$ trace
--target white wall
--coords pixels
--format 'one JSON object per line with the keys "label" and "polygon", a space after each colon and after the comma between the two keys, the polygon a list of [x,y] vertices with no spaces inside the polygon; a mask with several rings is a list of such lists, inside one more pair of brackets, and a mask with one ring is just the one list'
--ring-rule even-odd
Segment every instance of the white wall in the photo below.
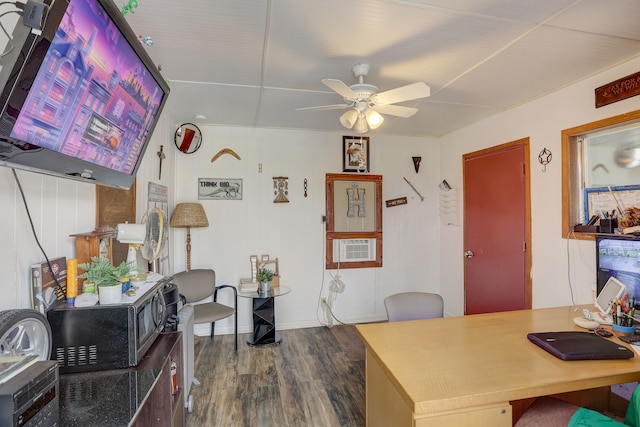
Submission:
{"label": "white wall", "polygon": [[[318,325],[317,301],[320,293],[327,294],[326,286],[331,279],[324,271],[324,227],[320,216],[325,213],[325,173],[341,173],[342,134],[333,133],[213,127],[203,127],[204,141],[201,150],[191,155],[179,154],[172,143],[176,124],[172,117],[165,114],[156,128],[137,177],[137,220],[146,210],[148,181],[157,182],[159,163],[157,152],[162,143],[167,157],[163,162],[162,184],[169,186],[170,212],[177,201],[197,201],[197,177],[243,178],[244,196],[242,201],[203,201],[210,221],[210,228],[192,230],[192,268],[213,267],[218,275],[218,283],[237,284],[240,278],[250,276],[249,255],[266,254],[279,258],[283,285],[290,286],[294,291],[277,302],[278,328],[290,328]],[[440,175],[438,141],[414,138],[371,135],[371,173],[383,175],[383,200],[407,196],[409,204],[383,209],[384,246],[382,268],[342,270],[341,274],[347,288],[335,301],[334,312],[339,319],[347,322],[385,319],[383,297],[404,290],[439,291],[439,231],[437,215],[437,183]],[[74,239],[70,235],[95,229],[95,185],[87,184],[18,170],[37,234],[48,257],[75,257]],[[29,266],[44,259],[34,240],[11,169],[0,167],[0,221],[7,226],[0,228],[0,268],[2,273],[0,309],[25,308],[30,306]],[[172,271],[184,270],[185,264],[185,229],[174,229],[170,238]],[[273,176],[289,176],[289,204],[273,204]],[[248,300],[240,300],[239,319],[241,331],[250,331],[251,312]],[[223,147],[233,148],[242,158],[241,162],[226,154],[212,164],[210,158]],[[423,203],[402,178],[409,178],[425,198]],[[420,172],[415,173],[411,156],[423,156]],[[230,320],[218,324],[217,332],[228,333],[232,328]],[[308,198],[303,197],[303,181],[308,178]],[[258,163],[263,163],[263,173],[258,173]]]}
{"label": "white wall", "polygon": [[[49,259],[64,256],[68,259],[75,257],[75,240],[69,235],[93,231],[96,225],[95,185],[19,170],[15,170],[23,189],[37,238]],[[11,169],[0,166],[0,265],[0,310],[31,307],[30,264],[42,262],[45,258],[34,237],[22,198]],[[174,119],[165,112],[159,121],[137,175],[137,219],[139,220],[146,209],[148,180],[157,182],[159,163],[156,153],[162,143],[167,157],[163,164],[162,183],[169,187],[170,206],[174,204],[173,182],[175,160],[173,146]],[[3,23],[8,32],[12,33],[19,20],[18,14],[11,14],[3,18]],[[7,43],[7,37],[0,31],[0,47],[3,51]],[[0,67],[7,65],[0,61]]]}
{"label": "white wall", "polygon": [[[392,293],[407,290],[437,291],[444,295],[446,315],[463,314],[463,239],[461,226],[440,226],[438,215],[438,184],[443,178],[459,190],[462,182],[462,154],[526,137],[531,139],[531,167],[533,254],[533,306],[537,307],[572,304],[568,278],[570,266],[575,303],[589,302],[595,283],[594,243],[561,238],[561,130],[640,108],[640,97],[632,98],[595,110],[593,88],[639,70],[640,58],[543,98],[438,139],[430,139],[371,135],[371,173],[383,175],[383,201],[404,196],[410,198],[407,205],[383,209],[384,245],[383,267],[378,269],[354,269],[340,271],[347,288],[336,300],[334,310],[338,319],[348,322],[384,319],[383,298]],[[200,150],[190,156],[177,152],[172,142],[176,121],[165,113],[161,119],[137,177],[138,220],[145,210],[148,181],[157,181],[159,160],[156,153],[162,143],[166,155],[161,182],[169,187],[170,207],[181,201],[197,201],[197,178],[243,178],[244,196],[242,201],[203,201],[211,226],[192,230],[192,268],[215,268],[219,283],[237,284],[239,279],[250,275],[249,255],[267,254],[279,258],[283,284],[291,287],[293,292],[277,301],[276,308],[279,329],[318,325],[317,298],[326,294],[330,278],[324,270],[324,227],[319,218],[325,211],[324,174],[341,172],[342,133],[315,132],[203,126],[204,141]],[[95,186],[18,170],[40,242],[49,257],[75,256],[71,234],[90,231],[95,227]],[[20,196],[10,169],[0,167],[0,269],[2,273],[0,309],[29,307],[29,266],[44,259],[33,238]],[[172,268],[177,272],[185,268],[185,229],[173,229],[170,240]],[[289,204],[273,204],[273,176],[289,176]],[[249,331],[251,322],[249,301],[241,300],[239,316],[241,330]],[[536,155],[545,147],[552,151],[554,159],[543,174]],[[241,162],[226,154],[212,164],[210,158],[222,148],[233,148],[242,158]],[[407,176],[426,199],[422,203],[402,178]],[[414,172],[411,156],[423,156],[419,175]],[[231,320],[221,323],[216,332],[229,333]],[[308,198],[303,197],[303,179],[308,178]],[[264,172],[257,172],[261,162]]]}
{"label": "white wall", "polygon": [[[603,73],[527,104],[443,137],[440,142],[442,178],[447,180],[455,188],[461,189],[462,179],[462,155],[471,152],[526,137],[530,137],[530,145],[532,221],[532,258],[533,308],[573,304],[568,280],[570,276],[575,304],[582,304],[592,302],[592,292],[595,288],[595,249],[593,241],[580,241],[563,239],[561,235],[561,164],[561,130],[635,110],[640,109],[640,97],[635,97],[596,109],[594,105],[594,88],[638,71],[640,67],[640,58]],[[463,272],[463,227],[441,227],[441,291],[451,314],[464,314]],[[553,153],[552,161],[543,172],[537,156],[545,147]]]}
{"label": "white wall", "polygon": [[[44,251],[49,259],[65,256],[67,259],[75,257],[75,240],[69,235],[93,231],[96,226],[95,185],[19,170],[15,170],[24,191],[36,234]],[[0,270],[1,274],[0,289],[0,310],[19,308],[29,308],[31,303],[30,291],[30,264],[41,262],[45,259],[34,238],[22,199],[11,169],[0,166],[0,243]],[[140,219],[146,207],[147,185],[149,180],[157,181],[159,162],[156,154],[162,142],[168,154],[163,166],[163,183],[171,188],[174,179],[173,166],[174,158],[173,145],[168,146],[167,142],[173,139],[173,121],[168,115],[161,119],[155,131],[137,176],[137,218]],[[170,190],[170,204],[173,205],[173,191]]]}
{"label": "white wall", "polygon": [[[197,178],[241,178],[243,182],[243,199],[239,201],[202,200],[210,223],[208,228],[192,229],[192,268],[215,268],[217,275],[217,284],[238,284],[240,278],[250,277],[250,254],[278,257],[282,284],[292,288],[292,293],[276,300],[277,326],[283,329],[318,325],[317,301],[321,293],[326,296],[330,277],[324,270],[324,226],[320,218],[325,212],[325,173],[342,173],[342,133],[337,133],[202,126],[203,146],[193,154],[176,154],[176,202],[197,201]],[[348,322],[386,319],[382,298],[392,293],[405,290],[439,291],[439,231],[437,213],[437,188],[439,172],[439,150],[437,141],[418,138],[379,136],[374,133],[371,137],[371,174],[383,174],[383,268],[341,270],[341,276],[347,287],[334,303],[334,314],[342,321]],[[186,261],[186,230],[174,229],[175,271],[184,270]],[[274,203],[273,179],[276,175],[289,177],[289,203]],[[250,330],[251,320],[250,300],[239,300],[239,328],[244,331]],[[211,158],[222,148],[232,148],[241,158],[240,162],[228,154],[211,163]],[[408,204],[390,208],[384,207],[384,200],[408,196]],[[216,331],[229,332],[232,323],[230,319],[216,324]],[[423,203],[402,178],[407,177],[425,198]],[[415,173],[411,156],[422,156],[420,171]],[[308,198],[303,196],[303,184],[305,177],[308,181]],[[221,294],[218,301],[229,303],[231,299]],[[258,164],[262,164],[262,173],[258,172]]]}

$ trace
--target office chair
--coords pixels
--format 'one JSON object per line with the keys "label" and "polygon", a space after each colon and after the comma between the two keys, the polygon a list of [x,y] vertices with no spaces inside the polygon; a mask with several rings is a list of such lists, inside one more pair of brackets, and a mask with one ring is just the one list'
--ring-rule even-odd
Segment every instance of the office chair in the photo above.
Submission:
{"label": "office chair", "polygon": [[640,424],[638,408],[640,407],[640,388],[636,388],[631,397],[624,419],[624,423],[619,422],[610,417],[599,412],[569,403],[553,397],[543,397],[537,398],[534,402],[523,414],[515,424],[515,427],[563,427],[572,426],[595,427],[638,427]]}
{"label": "office chair", "polygon": [[[236,311],[237,309],[237,291],[235,287],[230,285],[215,285],[215,271],[210,269],[193,269],[191,270],[178,273],[173,276],[173,281],[178,287],[180,293],[184,298],[184,303],[192,303],[194,311],[194,323],[211,323],[211,339],[214,339],[214,327],[216,321],[234,315],[235,325],[234,324],[235,346],[237,352],[238,340],[237,332],[238,324]],[[233,290],[234,296],[234,306],[231,307],[217,302],[217,296],[219,289],[229,288]],[[209,297],[213,297],[213,301],[197,304],[195,303]]]}
{"label": "office chair", "polygon": [[384,300],[387,315],[389,322],[435,318],[443,317],[443,300],[441,296],[433,293],[413,292],[408,292],[404,293],[400,293],[388,296]]}

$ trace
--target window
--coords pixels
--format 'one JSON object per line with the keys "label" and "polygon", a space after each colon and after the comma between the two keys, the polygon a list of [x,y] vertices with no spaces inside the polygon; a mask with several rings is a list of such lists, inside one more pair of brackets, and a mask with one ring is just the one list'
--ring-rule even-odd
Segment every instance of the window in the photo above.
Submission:
{"label": "window", "polygon": [[[585,199],[585,189],[604,188],[621,188],[640,185],[640,109],[633,112],[605,119],[562,131],[562,236],[568,238],[575,224],[583,224],[589,219],[587,210],[589,199]],[[594,235],[587,233],[575,233],[576,238],[593,240]],[[615,198],[611,197],[611,201],[617,210]]]}
{"label": "window", "polygon": [[382,267],[382,175],[348,174],[326,174],[326,265],[326,269],[347,268]]}

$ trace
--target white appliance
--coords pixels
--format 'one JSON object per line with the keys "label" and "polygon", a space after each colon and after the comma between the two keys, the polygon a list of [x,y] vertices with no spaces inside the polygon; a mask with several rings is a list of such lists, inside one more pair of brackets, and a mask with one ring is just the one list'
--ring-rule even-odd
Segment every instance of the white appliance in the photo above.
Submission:
{"label": "white appliance", "polygon": [[183,335],[183,364],[184,392],[185,408],[187,408],[188,412],[192,412],[193,408],[193,397],[190,393],[190,388],[193,383],[198,383],[194,376],[194,311],[192,305],[184,305],[177,312],[179,318],[178,329]]}

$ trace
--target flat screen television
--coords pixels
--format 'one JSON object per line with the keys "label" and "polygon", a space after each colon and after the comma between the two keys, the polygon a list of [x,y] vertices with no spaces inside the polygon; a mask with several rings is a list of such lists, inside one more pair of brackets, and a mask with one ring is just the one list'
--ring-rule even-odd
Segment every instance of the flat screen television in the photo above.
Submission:
{"label": "flat screen television", "polygon": [[612,236],[596,235],[596,250],[597,294],[601,292],[609,277],[613,276],[629,288],[628,293],[629,297],[635,297],[636,303],[636,307],[640,308],[640,238],[636,237]]}
{"label": "flat screen television", "polygon": [[2,59],[0,107],[0,165],[6,166],[121,188],[129,188],[133,182],[152,133],[169,94],[169,87],[115,4],[110,0],[44,0],[50,8],[40,35],[18,21],[13,34],[13,48],[8,44]]}

